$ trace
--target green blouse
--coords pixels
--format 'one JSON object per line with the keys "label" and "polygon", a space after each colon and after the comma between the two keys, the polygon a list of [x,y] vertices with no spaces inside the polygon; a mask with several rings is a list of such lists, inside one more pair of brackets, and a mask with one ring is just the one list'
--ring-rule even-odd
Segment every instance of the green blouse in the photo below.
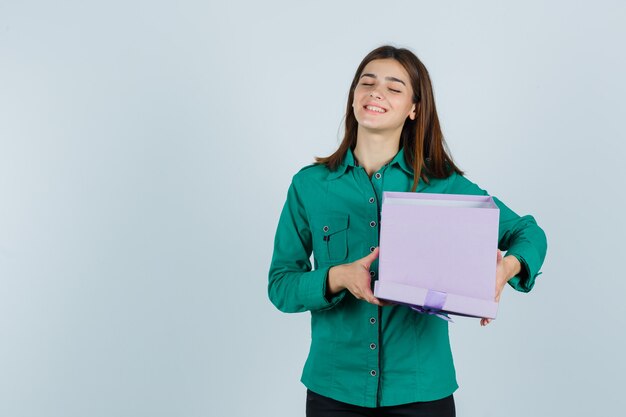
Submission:
{"label": "green blouse", "polygon": [[[352,262],[366,255],[379,244],[379,222],[383,191],[410,191],[413,179],[413,169],[406,164],[402,149],[391,162],[384,166],[370,178],[362,167],[356,165],[352,152],[348,151],[341,166],[335,172],[320,164],[305,167],[293,177],[277,229],[269,275],[268,294],[273,304],[283,312],[311,312],[311,344],[301,381],[312,391],[339,401],[366,407],[389,406],[419,401],[430,401],[448,396],[458,388],[449,341],[448,322],[434,316],[420,314],[405,306],[397,305],[379,307],[357,299],[345,290],[328,299],[326,293],[328,269],[335,265]],[[494,197],[500,211],[498,248],[517,258],[522,263],[522,271],[508,283],[518,291],[527,292],[531,290],[545,257],[547,246],[545,235],[532,216],[519,216]],[[430,179],[430,185],[420,181],[416,192],[485,195],[485,191],[464,177],[455,173],[445,179]],[[377,279],[378,261],[371,265],[372,282]],[[313,252],[313,268],[309,259]]]}

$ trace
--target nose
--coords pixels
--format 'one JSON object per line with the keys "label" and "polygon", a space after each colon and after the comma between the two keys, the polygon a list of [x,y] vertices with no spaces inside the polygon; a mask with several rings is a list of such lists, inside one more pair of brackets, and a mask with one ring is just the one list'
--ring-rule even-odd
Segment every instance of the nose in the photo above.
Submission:
{"label": "nose", "polygon": [[382,97],[378,91],[376,90],[372,90],[370,93],[370,97],[377,99],[381,99]]}

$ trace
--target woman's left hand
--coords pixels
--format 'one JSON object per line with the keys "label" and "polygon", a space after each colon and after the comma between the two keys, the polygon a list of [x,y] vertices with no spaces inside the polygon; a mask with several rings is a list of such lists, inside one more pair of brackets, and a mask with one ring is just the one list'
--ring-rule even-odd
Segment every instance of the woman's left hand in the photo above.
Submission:
{"label": "woman's left hand", "polygon": [[[496,286],[495,301],[499,302],[502,291],[508,280],[519,273],[521,269],[521,265],[515,256],[508,256],[503,259],[502,253],[499,249],[497,252],[496,281]],[[484,326],[490,323],[492,319],[482,318],[480,324]]]}

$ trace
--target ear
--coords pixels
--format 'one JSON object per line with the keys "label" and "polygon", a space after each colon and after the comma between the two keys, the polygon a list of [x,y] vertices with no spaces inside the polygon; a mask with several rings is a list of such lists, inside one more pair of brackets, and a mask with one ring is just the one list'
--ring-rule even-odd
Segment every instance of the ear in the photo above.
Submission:
{"label": "ear", "polygon": [[412,108],[409,114],[409,118],[412,120],[415,120],[416,118],[416,104],[413,104]]}

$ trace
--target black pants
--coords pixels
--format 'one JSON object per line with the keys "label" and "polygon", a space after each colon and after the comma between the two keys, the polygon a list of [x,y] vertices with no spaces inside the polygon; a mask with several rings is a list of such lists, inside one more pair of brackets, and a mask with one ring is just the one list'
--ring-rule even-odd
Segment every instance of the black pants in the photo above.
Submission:
{"label": "black pants", "polygon": [[439,400],[424,402],[417,402],[394,406],[374,408],[361,407],[340,402],[307,390],[306,411],[306,417],[456,417],[454,399],[452,395]]}

